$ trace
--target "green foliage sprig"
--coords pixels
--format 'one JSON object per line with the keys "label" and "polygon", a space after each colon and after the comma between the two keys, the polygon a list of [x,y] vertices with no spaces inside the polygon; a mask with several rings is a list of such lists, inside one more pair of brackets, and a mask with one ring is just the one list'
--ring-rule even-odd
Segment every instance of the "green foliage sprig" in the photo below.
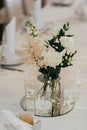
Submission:
{"label": "green foliage sprig", "polygon": [[[66,35],[66,30],[67,32],[70,28],[69,23],[65,23],[67,24],[64,24],[62,28],[61,28],[56,36],[52,36],[54,37],[52,39],[47,41],[48,46],[50,43],[50,46],[56,50],[57,52],[61,52],[66,48],[61,44],[60,39],[60,38],[64,36],[71,37],[75,35]],[[64,56],[63,55],[63,60],[61,64],[60,63],[60,67],[65,67],[73,65],[72,64],[71,62],[73,57],[77,52],[78,51],[76,51],[71,54],[71,51],[68,55],[67,50]]]}
{"label": "green foliage sprig", "polygon": [[38,32],[36,26],[35,27],[31,21],[27,21],[25,24],[25,26],[29,29],[30,33],[29,35],[31,35],[33,37],[37,37],[38,36]]}

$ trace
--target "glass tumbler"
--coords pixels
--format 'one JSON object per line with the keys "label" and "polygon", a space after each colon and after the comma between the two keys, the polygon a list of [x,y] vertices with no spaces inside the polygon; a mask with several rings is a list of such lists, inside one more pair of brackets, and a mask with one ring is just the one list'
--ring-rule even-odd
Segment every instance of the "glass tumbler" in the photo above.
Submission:
{"label": "glass tumbler", "polygon": [[27,111],[28,111],[34,115],[35,113],[35,101],[38,89],[37,85],[38,86],[37,71],[37,69],[33,67],[35,66],[30,66],[29,69],[28,68],[25,72],[24,83],[25,95],[22,100],[22,108]]}

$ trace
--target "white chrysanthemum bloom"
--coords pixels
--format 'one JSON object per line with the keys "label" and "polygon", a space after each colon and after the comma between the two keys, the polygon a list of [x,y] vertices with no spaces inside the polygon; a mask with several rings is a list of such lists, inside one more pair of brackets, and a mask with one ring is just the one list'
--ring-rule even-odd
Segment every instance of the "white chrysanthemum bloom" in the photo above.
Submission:
{"label": "white chrysanthemum bloom", "polygon": [[63,46],[68,50],[73,51],[74,49],[74,41],[72,37],[71,37],[64,36],[60,38],[60,41]]}
{"label": "white chrysanthemum bloom", "polygon": [[54,68],[59,65],[62,61],[62,57],[61,53],[56,52],[56,51],[51,49],[50,51],[50,49],[47,51],[45,51],[44,56],[44,62],[45,66],[47,66],[54,67]]}

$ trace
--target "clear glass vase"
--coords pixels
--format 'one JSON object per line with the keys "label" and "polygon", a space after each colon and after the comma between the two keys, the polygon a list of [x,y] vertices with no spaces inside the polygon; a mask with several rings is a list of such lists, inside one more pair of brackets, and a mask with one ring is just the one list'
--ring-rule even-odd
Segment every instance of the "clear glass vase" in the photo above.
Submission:
{"label": "clear glass vase", "polygon": [[60,80],[60,76],[57,77],[59,78],[53,79],[50,78],[48,79],[45,74],[44,79],[44,83],[42,88],[38,91],[36,103],[36,115],[43,116],[51,116],[53,117],[61,115],[61,109],[62,111],[61,107],[63,104],[64,99],[63,98],[63,88],[61,86]]}

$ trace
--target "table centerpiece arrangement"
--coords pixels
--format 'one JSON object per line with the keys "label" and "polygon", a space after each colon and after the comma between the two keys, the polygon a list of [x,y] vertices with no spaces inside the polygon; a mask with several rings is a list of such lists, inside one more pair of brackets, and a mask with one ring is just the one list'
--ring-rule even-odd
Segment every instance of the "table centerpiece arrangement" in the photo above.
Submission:
{"label": "table centerpiece arrangement", "polygon": [[23,59],[26,63],[38,66],[38,69],[41,74],[43,74],[43,84],[41,88],[42,89],[39,89],[37,93],[37,97],[35,100],[35,115],[44,116],[49,116],[53,117],[62,115],[66,113],[71,110],[73,106],[65,110],[65,108],[64,103],[65,105],[64,92],[63,94],[64,89],[61,84],[61,75],[60,77],[61,69],[65,68],[73,65],[72,62],[75,55],[77,51],[74,48],[74,44],[73,35],[67,34],[67,33],[70,28],[69,23],[64,24],[62,28],[50,39],[46,41],[43,39],[43,35],[41,33],[31,21],[27,21],[25,25],[26,25],[27,32],[26,35],[26,39],[23,47],[26,54],[23,58]]}

